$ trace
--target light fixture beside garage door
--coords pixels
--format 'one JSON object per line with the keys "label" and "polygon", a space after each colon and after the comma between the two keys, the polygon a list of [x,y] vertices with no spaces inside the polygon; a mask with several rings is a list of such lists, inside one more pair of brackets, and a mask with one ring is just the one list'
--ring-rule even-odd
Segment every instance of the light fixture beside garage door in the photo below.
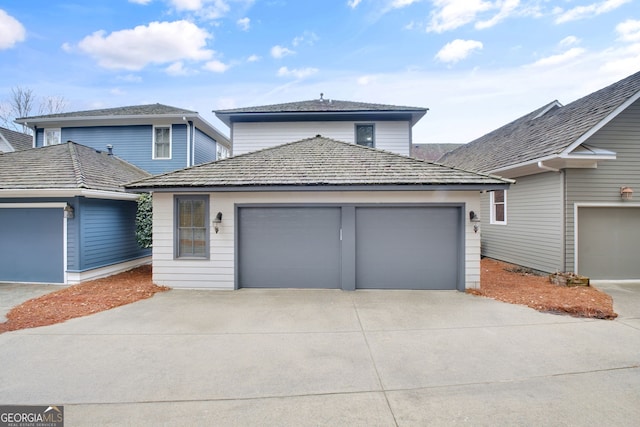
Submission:
{"label": "light fixture beside garage door", "polygon": [[633,196],[633,190],[631,187],[627,186],[624,186],[620,188],[620,195],[623,201],[624,200],[631,200]]}
{"label": "light fixture beside garage door", "polygon": [[222,212],[218,212],[214,219],[213,220],[214,230],[216,234],[219,232],[219,226],[221,225],[222,219]]}
{"label": "light fixture beside garage door", "polygon": [[64,212],[64,218],[69,219],[73,219],[74,217],[74,209],[71,205],[67,204],[64,208],[63,210]]}

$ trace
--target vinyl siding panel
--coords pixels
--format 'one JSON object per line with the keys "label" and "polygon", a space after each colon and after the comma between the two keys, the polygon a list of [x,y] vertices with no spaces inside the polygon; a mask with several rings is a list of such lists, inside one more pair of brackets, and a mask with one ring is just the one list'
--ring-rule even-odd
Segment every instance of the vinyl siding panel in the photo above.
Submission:
{"label": "vinyl siding panel", "polygon": [[562,220],[563,216],[562,193],[562,174],[553,172],[517,178],[516,183],[507,191],[507,225],[490,224],[489,192],[482,195],[482,255],[546,272],[563,271],[563,261]]}
{"label": "vinyl siding panel", "polygon": [[[184,260],[174,259],[174,195],[169,193],[154,193],[153,202],[154,219],[153,224],[153,277],[155,283],[178,288],[200,288],[235,289],[235,224],[236,204],[293,204],[318,203],[338,204],[369,203],[388,203],[392,204],[411,203],[460,203],[465,204],[464,218],[468,218],[468,211],[480,209],[479,192],[446,191],[430,192],[409,191],[411,192],[324,192],[210,193],[210,218],[214,218],[218,211],[223,213],[223,221],[218,234],[210,230],[210,260]],[[465,276],[465,284],[467,288],[478,288],[480,281],[480,234],[473,231],[473,224],[465,220],[464,238]]]}
{"label": "vinyl siding panel", "polygon": [[125,201],[90,199],[83,199],[80,204],[80,209],[76,211],[80,218],[81,223],[80,236],[81,245],[79,271],[83,271],[148,256],[150,251],[138,247],[135,235],[135,218],[137,207],[136,201]]}
{"label": "vinyl siding panel", "polygon": [[355,124],[375,124],[375,147],[384,150],[407,156],[410,155],[410,139],[411,133],[409,121],[372,121],[368,122],[338,121],[317,121],[315,122],[278,122],[272,123],[268,122],[234,123],[232,135],[233,141],[233,155],[241,154],[279,145],[285,143],[313,137],[317,135],[351,143],[355,143]]}
{"label": "vinyl siding panel", "polygon": [[[576,207],[580,204],[596,204],[612,206],[628,205],[635,204],[640,205],[637,201],[640,197],[640,101],[637,101],[592,136],[586,143],[590,145],[612,151],[617,152],[617,159],[599,162],[597,169],[566,169],[566,249],[567,271],[575,271],[575,224],[577,212]],[[620,196],[620,190],[621,186],[631,186],[635,191],[634,200],[622,202]]]}
{"label": "vinyl siding panel", "polygon": [[[75,127],[61,128],[61,142],[71,141],[102,151],[106,151],[109,144],[113,146],[114,155],[132,164],[153,174],[161,173],[183,168],[187,166],[187,128],[185,124],[173,124],[172,129],[172,158],[168,160],[164,159],[154,160],[152,157],[153,125]],[[37,129],[37,146],[42,146],[43,138],[43,130]]]}
{"label": "vinyl siding panel", "polygon": [[194,160],[194,165],[210,162],[216,160],[216,156],[217,144],[215,140],[196,128],[195,129],[195,137]]}

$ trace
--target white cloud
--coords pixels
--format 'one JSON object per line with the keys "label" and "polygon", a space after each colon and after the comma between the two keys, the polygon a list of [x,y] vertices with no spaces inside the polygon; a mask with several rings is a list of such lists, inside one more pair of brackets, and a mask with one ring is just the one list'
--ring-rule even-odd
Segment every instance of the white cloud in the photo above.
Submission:
{"label": "white cloud", "polygon": [[360,4],[362,0],[348,0],[347,3],[347,4],[350,8],[354,9]]}
{"label": "white cloud", "polygon": [[581,40],[578,38],[574,36],[568,36],[559,42],[559,46],[564,48],[565,47],[573,46],[574,45],[579,44]]}
{"label": "white cloud", "polygon": [[420,2],[423,0],[392,0],[390,4],[389,3],[389,7],[393,9],[402,8],[408,6],[412,5],[411,4]]}
{"label": "white cloud", "polygon": [[320,38],[313,32],[309,31],[305,31],[302,35],[296,37],[292,40],[292,44],[295,48],[296,47],[304,43],[310,46],[314,44]]}
{"label": "white cloud", "polygon": [[629,2],[632,0],[606,0],[585,6],[577,6],[566,11],[558,9],[559,16],[555,20],[556,23],[561,23],[588,18],[612,11]]}
{"label": "white cloud", "polygon": [[184,68],[184,64],[181,60],[172,64],[165,69],[166,73],[173,76],[183,76],[188,74],[188,70]]}
{"label": "white cloud", "polygon": [[555,66],[566,63],[580,56],[586,52],[584,48],[572,48],[563,53],[543,58],[530,65],[533,67],[542,67]]}
{"label": "white cloud", "polygon": [[375,76],[369,75],[365,75],[357,78],[357,84],[363,86],[369,85],[375,82],[376,78]]}
{"label": "white cloud", "polygon": [[316,68],[311,68],[311,67],[299,69],[290,69],[287,67],[281,67],[276,74],[280,77],[294,77],[297,79],[303,79],[317,73],[319,70]]}
{"label": "white cloud", "polygon": [[118,76],[117,78],[118,80],[129,83],[138,83],[142,82],[142,78],[140,76],[133,74],[126,74],[128,75]]}
{"label": "white cloud", "polygon": [[278,45],[271,47],[271,56],[278,59],[282,58],[286,56],[295,54],[295,51],[289,49],[285,47]]}
{"label": "white cloud", "polygon": [[475,29],[484,29],[492,27],[511,16],[520,4],[520,0],[505,0],[496,2],[496,6],[500,8],[499,12],[491,18],[484,21],[480,21],[475,24]]}
{"label": "white cloud", "polygon": [[616,26],[616,31],[618,34],[620,40],[628,42],[640,42],[640,20],[634,20],[630,19],[621,23]]}
{"label": "white cloud", "polygon": [[113,88],[108,92],[113,95],[120,96],[126,95],[127,92],[119,88]]}
{"label": "white cloud", "polygon": [[247,62],[256,62],[260,61],[261,57],[255,54],[252,55],[251,55],[247,58]]}
{"label": "white cloud", "polygon": [[250,18],[246,17],[239,19],[236,22],[236,23],[240,29],[244,31],[248,31],[250,28]]}
{"label": "white cloud", "polygon": [[446,44],[435,56],[439,61],[447,63],[454,63],[466,58],[475,50],[481,50],[483,46],[482,42],[474,40],[467,40],[458,39]]}
{"label": "white cloud", "polygon": [[194,12],[201,18],[212,20],[218,19],[226,15],[230,10],[230,6],[226,0],[170,0],[170,4],[179,12]]}
{"label": "white cloud", "polygon": [[207,40],[212,37],[208,32],[187,21],[182,20],[173,22],[153,22],[146,26],[142,25],[131,29],[116,31],[108,35],[103,31],[98,31],[80,41],[77,46],[81,51],[97,59],[99,65],[105,68],[116,69],[139,70],[150,64],[160,64],[182,60],[188,60],[201,61],[210,59],[214,52],[206,48]]}
{"label": "white cloud", "polygon": [[8,14],[4,10],[0,9],[0,50],[12,48],[16,43],[24,41],[26,37],[26,31],[23,25],[14,17]]}
{"label": "white cloud", "polygon": [[149,4],[152,0],[129,0],[130,3],[140,4],[141,5],[145,5]]}
{"label": "white cloud", "polygon": [[480,0],[432,0],[435,10],[431,12],[431,20],[427,27],[427,31],[440,33],[446,31],[454,29],[474,21],[479,13],[489,10],[494,6],[491,2]]}
{"label": "white cloud", "polygon": [[224,63],[218,60],[213,60],[208,62],[202,67],[206,70],[218,73],[223,73],[229,69],[231,67],[227,64],[224,64]]}
{"label": "white cloud", "polygon": [[194,11],[202,9],[203,5],[203,0],[171,0],[170,3],[179,11]]}

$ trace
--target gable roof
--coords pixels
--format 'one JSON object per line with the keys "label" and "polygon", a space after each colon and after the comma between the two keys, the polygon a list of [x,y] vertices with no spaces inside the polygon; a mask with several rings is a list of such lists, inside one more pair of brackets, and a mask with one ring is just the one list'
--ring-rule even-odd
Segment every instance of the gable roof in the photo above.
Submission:
{"label": "gable roof", "polygon": [[124,184],[133,180],[148,178],[150,174],[116,157],[73,142],[69,142],[62,144],[49,146],[0,155],[0,195],[10,190],[93,190],[113,192],[124,192]]}
{"label": "gable roof", "polygon": [[61,113],[18,118],[14,122],[25,125],[33,129],[35,127],[65,127],[111,125],[138,125],[161,124],[168,121],[184,123],[186,120],[193,121],[199,129],[217,141],[229,147],[231,143],[227,136],[204,119],[195,111],[180,108],[157,103],[153,104],[138,105]]}
{"label": "gable roof", "polygon": [[436,161],[446,153],[455,149],[461,146],[463,144],[445,143],[440,144],[436,143],[425,143],[421,144],[413,144],[411,148],[411,156],[416,158],[434,162]]}
{"label": "gable roof", "polygon": [[306,187],[331,187],[416,186],[457,186],[461,189],[478,188],[489,186],[503,188],[512,181],[497,177],[469,172],[379,150],[317,136],[312,138],[285,144],[157,176],[126,185],[127,189],[183,189],[206,188],[210,189],[243,188],[295,187],[299,189]]}
{"label": "gable roof", "polygon": [[338,115],[347,115],[361,118],[365,114],[373,114],[401,116],[406,117],[411,120],[412,125],[425,115],[428,110],[427,108],[402,106],[325,99],[322,95],[319,99],[277,104],[214,111],[217,117],[230,127],[233,121],[244,121],[257,118],[264,118],[268,116],[275,116],[292,118],[298,116],[306,116],[310,115],[334,117]]}
{"label": "gable roof", "polygon": [[499,173],[525,164],[562,158],[570,158],[572,154],[581,155],[583,160],[588,151],[592,158],[615,158],[615,154],[583,145],[590,136],[610,121],[640,97],[640,71],[622,80],[564,106],[554,101],[443,156],[440,162],[453,166],[486,172]]}
{"label": "gable roof", "polygon": [[[33,137],[30,135],[12,130],[6,128],[0,127],[0,140],[5,141],[9,145],[12,150],[6,150],[10,152],[13,151],[19,151],[28,149],[32,148],[33,142]],[[2,144],[0,144],[0,152],[2,152]]]}

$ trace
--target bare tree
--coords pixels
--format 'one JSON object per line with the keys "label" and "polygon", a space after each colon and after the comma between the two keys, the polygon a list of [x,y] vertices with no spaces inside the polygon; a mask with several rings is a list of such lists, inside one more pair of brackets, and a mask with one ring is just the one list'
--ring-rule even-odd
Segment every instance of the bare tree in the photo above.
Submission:
{"label": "bare tree", "polygon": [[[32,88],[17,86],[11,89],[11,93],[9,99],[0,105],[0,121],[3,127],[17,130],[26,133],[31,134],[31,129],[24,125],[18,125],[14,123],[15,119],[29,116],[34,108],[36,104],[37,99]],[[38,115],[61,113],[67,108],[67,102],[65,98],[58,96],[50,96],[48,97],[42,97],[38,106]]]}

